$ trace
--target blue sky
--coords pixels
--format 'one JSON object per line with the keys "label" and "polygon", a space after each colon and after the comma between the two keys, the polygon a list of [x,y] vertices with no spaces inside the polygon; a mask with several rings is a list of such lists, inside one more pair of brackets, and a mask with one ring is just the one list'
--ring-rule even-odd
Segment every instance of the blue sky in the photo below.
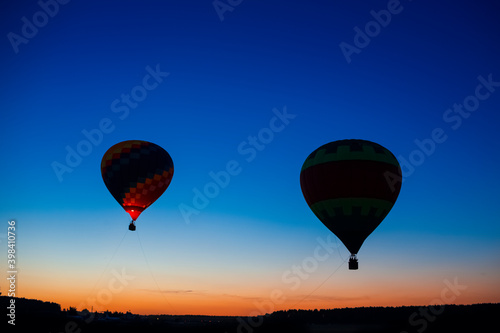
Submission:
{"label": "blue sky", "polygon": [[[300,190],[299,174],[303,161],[316,147],[334,140],[353,138],[372,140],[390,149],[398,159],[412,160],[414,171],[407,174],[398,200],[391,213],[365,243],[360,252],[359,284],[369,285],[370,275],[399,274],[402,285],[409,287],[423,276],[438,285],[444,277],[462,276],[472,286],[488,285],[500,277],[498,206],[498,129],[500,101],[499,83],[484,87],[484,81],[500,82],[498,4],[491,2],[459,2],[401,1],[348,2],[344,1],[243,1],[219,16],[212,1],[135,1],[98,3],[75,1],[58,5],[58,12],[39,24],[37,33],[22,44],[11,43],[13,33],[22,37],[24,21],[44,20],[36,1],[2,2],[0,26],[4,36],[1,43],[2,169],[4,176],[0,220],[17,219],[19,258],[26,276],[25,297],[48,298],[52,287],[31,288],[32,278],[38,274],[88,277],[81,290],[88,291],[110,267],[125,265],[157,290],[140,254],[122,263],[128,248],[139,249],[136,236],[128,235],[118,248],[129,219],[104,186],[99,169],[103,153],[116,142],[132,139],[149,140],[168,150],[176,168],[170,188],[137,221],[145,253],[162,290],[215,289],[219,294],[246,292],[261,297],[269,286],[285,287],[279,276],[293,264],[311,255],[319,237],[326,238],[329,232],[307,207]],[[213,181],[209,174],[226,169],[228,161],[237,161],[240,172],[187,223],[178,207],[193,204],[194,193]],[[347,59],[338,45],[345,42],[356,47],[356,27],[362,30],[388,7],[395,9],[388,24],[371,33],[370,41]],[[348,254],[342,247],[330,263],[324,263],[295,296],[315,289]],[[59,178],[53,168],[54,162],[66,164],[67,146],[77,151],[78,145],[92,150]],[[483,97],[454,130],[458,113],[445,113],[474,94],[480,84]],[[343,284],[345,291],[360,288],[347,278],[347,264],[331,278],[317,292],[335,296],[328,286]],[[447,138],[428,155],[420,152],[415,140],[429,142],[437,128]],[[249,163],[242,151],[259,132],[267,140]],[[499,301],[499,295],[475,289],[463,301]],[[352,305],[399,303],[395,295],[389,302],[367,287],[363,291],[372,303],[344,303]],[[271,139],[265,136],[276,113],[290,115]],[[108,130],[89,147],[82,131],[92,132],[104,121]],[[163,73],[151,90],[142,89],[145,77],[155,71]],[[169,285],[170,274],[181,276],[197,287]],[[141,98],[127,106],[122,97],[134,93]],[[65,305],[79,303],[80,294],[71,299],[55,298]],[[234,292],[211,284],[218,280],[228,286],[234,283]],[[252,308],[241,305],[234,311],[240,315]],[[126,117],[111,106],[128,107]],[[207,283],[189,279],[207,274]],[[433,297],[432,287],[420,302]],[[312,303],[305,307],[325,307],[323,303]]]}

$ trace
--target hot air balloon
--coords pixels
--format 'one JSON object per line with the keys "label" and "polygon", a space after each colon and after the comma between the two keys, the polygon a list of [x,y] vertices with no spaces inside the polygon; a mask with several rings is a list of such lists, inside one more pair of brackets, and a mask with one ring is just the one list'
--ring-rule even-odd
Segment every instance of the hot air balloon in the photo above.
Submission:
{"label": "hot air balloon", "polygon": [[397,160],[391,152],[379,144],[364,140],[352,140],[336,141],[323,145],[311,153],[303,164],[300,175],[301,188],[305,199],[310,208],[322,223],[339,238],[350,252],[349,269],[358,269],[357,254],[366,238],[371,234],[387,215],[395,203],[401,188],[401,169]]}
{"label": "hot air balloon", "polygon": [[129,230],[135,231],[135,222],[139,215],[162,195],[169,185],[173,176],[173,162],[169,154],[161,147],[151,142],[136,140],[130,140],[118,143],[109,148],[102,158],[101,167],[102,177],[106,186],[111,194],[116,200],[130,216],[132,220],[129,226]]}

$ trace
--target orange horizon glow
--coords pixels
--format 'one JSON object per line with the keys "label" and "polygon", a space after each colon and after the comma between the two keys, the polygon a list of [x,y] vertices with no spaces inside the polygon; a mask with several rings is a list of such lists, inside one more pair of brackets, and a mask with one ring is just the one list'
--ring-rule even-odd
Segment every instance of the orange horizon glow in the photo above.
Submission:
{"label": "orange horizon glow", "polygon": [[[254,304],[242,303],[238,304],[214,303],[210,301],[189,303],[185,300],[171,300],[169,305],[163,300],[150,301],[138,298],[136,300],[124,302],[123,304],[114,303],[108,306],[104,305],[77,307],[82,301],[58,301],[58,299],[40,298],[34,297],[27,295],[23,295],[19,297],[31,299],[37,299],[47,302],[53,302],[59,304],[63,310],[72,307],[76,307],[78,311],[87,310],[101,313],[106,311],[126,313],[128,311],[134,314],[145,315],[190,315],[213,316],[239,316],[243,317],[263,315],[277,311],[296,310],[311,310],[371,307],[390,307],[413,306],[423,306],[434,305],[434,303],[413,303],[410,301],[402,302],[404,301],[396,302],[375,300],[362,302],[316,302],[304,300],[298,304],[296,301],[286,302],[278,305],[268,300],[263,300]],[[480,300],[468,298],[458,302],[443,303],[446,305],[466,305],[486,303],[499,303],[498,299],[488,299]],[[287,305],[293,305],[288,308]]]}
{"label": "orange horizon glow", "polygon": [[[291,292],[287,290],[276,289],[254,296],[248,292],[240,294],[214,294],[207,292],[197,292],[185,291],[161,293],[157,291],[131,290],[125,290],[121,293],[113,294],[102,288],[96,288],[91,292],[81,290],[63,291],[56,293],[51,289],[33,288],[25,287],[19,297],[38,299],[60,304],[62,309],[76,307],[79,311],[86,309],[98,312],[110,311],[125,312],[129,311],[135,314],[146,315],[198,315],[221,316],[255,316],[282,310],[299,309],[307,310],[364,307],[380,307],[423,306],[435,304],[461,304],[498,303],[500,299],[500,291],[493,292],[486,286],[475,287],[467,286],[465,290],[451,291],[442,291],[450,287],[445,284],[440,288],[429,285],[427,291],[423,285],[410,291],[406,294],[399,289],[393,294],[385,296],[369,293],[370,288],[332,293],[317,292],[310,295]],[[447,280],[453,285],[453,279]],[[378,290],[384,293],[384,287]]]}

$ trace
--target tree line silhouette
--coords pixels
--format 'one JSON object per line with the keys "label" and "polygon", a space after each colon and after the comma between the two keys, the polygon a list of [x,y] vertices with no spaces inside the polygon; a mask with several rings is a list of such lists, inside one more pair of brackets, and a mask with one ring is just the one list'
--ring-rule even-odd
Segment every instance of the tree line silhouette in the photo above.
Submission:
{"label": "tree line silhouette", "polygon": [[[128,312],[106,311],[97,313],[88,310],[80,311],[73,307],[63,310],[57,303],[21,298],[16,298],[16,327],[20,329],[32,329],[37,332],[68,333],[99,332],[119,331],[124,332],[232,332],[239,333],[294,332],[400,332],[415,333],[486,331],[496,326],[496,317],[500,311],[500,303],[492,303],[465,305],[408,306],[396,307],[367,307],[312,310],[284,310],[254,317],[187,315],[139,315]],[[0,296],[0,306],[5,309],[10,301],[10,297]]]}

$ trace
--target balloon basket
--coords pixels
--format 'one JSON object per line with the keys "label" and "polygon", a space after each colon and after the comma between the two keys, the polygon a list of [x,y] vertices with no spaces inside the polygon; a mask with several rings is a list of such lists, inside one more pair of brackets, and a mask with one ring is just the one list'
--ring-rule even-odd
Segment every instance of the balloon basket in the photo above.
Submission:
{"label": "balloon basket", "polygon": [[349,270],[357,270],[358,268],[358,260],[355,255],[351,255],[350,259],[349,260],[348,267],[349,265]]}
{"label": "balloon basket", "polygon": [[136,229],[136,227],[133,221],[129,224],[129,230],[131,231],[135,231]]}

